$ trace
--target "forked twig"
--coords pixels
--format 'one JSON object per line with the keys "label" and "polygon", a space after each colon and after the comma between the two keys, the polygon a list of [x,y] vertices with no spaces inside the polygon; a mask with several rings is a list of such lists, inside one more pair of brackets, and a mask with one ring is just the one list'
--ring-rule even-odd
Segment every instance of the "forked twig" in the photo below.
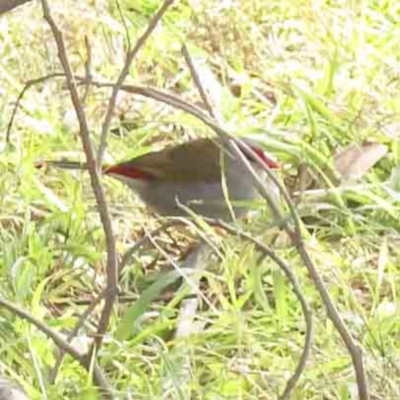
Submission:
{"label": "forked twig", "polygon": [[57,346],[59,348],[70,355],[75,359],[89,372],[93,372],[93,380],[103,393],[104,398],[108,399],[112,399],[113,397],[111,390],[103,373],[95,361],[91,363],[91,359],[86,355],[80,353],[68,343],[56,332],[47,325],[36,318],[28,312],[1,297],[0,298],[0,305],[2,306],[19,317],[26,320],[35,326],[53,341]]}

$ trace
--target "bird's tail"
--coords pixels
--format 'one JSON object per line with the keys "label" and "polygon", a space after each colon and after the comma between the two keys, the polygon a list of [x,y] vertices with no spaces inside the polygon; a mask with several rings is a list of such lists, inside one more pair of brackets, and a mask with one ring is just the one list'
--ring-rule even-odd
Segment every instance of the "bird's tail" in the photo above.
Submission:
{"label": "bird's tail", "polygon": [[40,168],[55,167],[64,169],[83,170],[87,170],[88,168],[86,163],[77,162],[71,161],[42,161],[35,164],[36,168],[42,169]]}
{"label": "bird's tail", "polygon": [[[87,163],[64,160],[57,161],[49,160],[44,160],[46,161],[37,162],[35,166],[39,169],[44,169],[50,167],[54,167],[62,169],[75,170],[88,170],[88,168]],[[106,174],[111,167],[111,165],[107,164],[103,165],[102,166],[102,172]]]}

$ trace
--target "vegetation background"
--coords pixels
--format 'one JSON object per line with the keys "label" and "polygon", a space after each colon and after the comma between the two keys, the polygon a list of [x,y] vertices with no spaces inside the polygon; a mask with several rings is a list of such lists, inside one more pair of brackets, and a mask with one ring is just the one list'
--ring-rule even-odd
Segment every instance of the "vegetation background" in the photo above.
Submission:
{"label": "vegetation background", "polygon": [[[330,1],[203,0],[175,2],[134,60],[128,82],[160,88],[195,103],[201,102],[180,48],[185,43],[205,83],[214,106],[230,134],[256,137],[282,164],[281,175],[289,186],[304,162],[312,171],[322,170],[340,148],[370,140],[388,145],[389,153],[355,184],[335,196],[317,196],[315,192],[306,193],[298,208],[304,218],[307,248],[349,329],[365,350],[365,365],[374,399],[400,399],[399,226],[399,129],[400,3],[388,0]],[[143,299],[144,290],[152,282],[161,282],[171,257],[178,262],[191,240],[186,231],[177,230],[156,240],[158,248],[148,245],[137,252],[125,270],[119,286],[122,292],[100,354],[100,364],[120,399],[275,399],[296,366],[304,341],[304,322],[299,305],[281,271],[268,259],[260,264],[253,247],[232,236],[223,239],[224,259],[205,273],[202,291],[206,300],[197,316],[205,328],[185,339],[172,340],[180,303],[186,292],[172,287]],[[0,105],[1,109],[0,198],[0,295],[21,306],[59,332],[67,333],[105,284],[105,248],[104,237],[87,175],[34,168],[38,160],[63,158],[84,159],[75,114],[63,79],[52,79],[30,88],[25,94],[6,146],[6,132],[13,106],[26,81],[61,70],[53,37],[43,18],[39,2],[30,2],[0,17]],[[49,4],[66,41],[73,72],[83,76],[87,65],[93,77],[114,82],[124,64],[127,48],[133,45],[161,4],[157,1],[55,0]],[[355,378],[350,358],[299,258],[282,234],[269,225],[268,212],[262,212],[247,225],[250,231],[292,264],[315,316],[315,337],[310,358],[292,397],[296,399],[348,399],[356,397]],[[32,399],[89,399],[97,396],[90,379],[77,362],[66,356],[53,385],[49,379],[58,353],[51,340],[30,323],[0,309],[0,372],[21,384]],[[109,162],[131,157],[166,145],[213,133],[191,116],[154,101],[120,93],[105,158]],[[124,186],[104,178],[103,182],[111,211],[118,252],[122,254],[159,223]],[[110,90],[90,88],[84,101],[93,141],[97,146]],[[146,304],[136,317],[135,332],[126,340],[117,339],[118,322],[129,304],[140,299]],[[78,338],[80,346],[87,347],[98,318],[97,310],[87,321]],[[182,361],[182,353],[189,358],[189,369]]]}

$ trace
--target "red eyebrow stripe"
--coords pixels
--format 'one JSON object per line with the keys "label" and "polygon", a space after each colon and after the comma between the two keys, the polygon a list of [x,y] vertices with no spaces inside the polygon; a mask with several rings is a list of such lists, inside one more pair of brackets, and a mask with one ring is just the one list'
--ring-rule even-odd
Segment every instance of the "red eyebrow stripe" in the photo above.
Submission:
{"label": "red eyebrow stripe", "polygon": [[272,169],[278,169],[280,168],[280,164],[270,158],[260,149],[256,147],[251,147],[251,148],[268,167]]}
{"label": "red eyebrow stripe", "polygon": [[154,180],[154,176],[139,169],[126,164],[115,164],[117,165],[105,166],[103,168],[103,172],[106,174],[114,174],[134,179],[150,180]]}

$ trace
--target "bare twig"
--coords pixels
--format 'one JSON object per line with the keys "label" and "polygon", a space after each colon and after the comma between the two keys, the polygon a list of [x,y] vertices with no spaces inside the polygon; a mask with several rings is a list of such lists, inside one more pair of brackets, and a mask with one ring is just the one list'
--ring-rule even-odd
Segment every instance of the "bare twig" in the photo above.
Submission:
{"label": "bare twig", "polygon": [[192,60],[190,54],[186,45],[184,44],[182,47],[182,53],[188,66],[193,80],[203,102],[203,103],[211,117],[216,118],[211,105],[209,101],[206,93],[204,89],[199,76]]}
{"label": "bare twig", "polygon": [[[105,290],[97,296],[91,303],[80,317],[77,322],[74,328],[68,335],[66,340],[69,344],[73,340],[80,330],[85,323],[87,319],[96,307],[105,296],[106,292]],[[55,382],[60,367],[65,354],[65,350],[61,349],[57,357],[56,362],[54,366],[50,372],[49,381],[51,383]]]}
{"label": "bare twig", "polygon": [[82,97],[82,104],[85,104],[90,88],[90,82],[93,78],[92,71],[91,73],[92,63],[92,50],[90,44],[90,42],[88,36],[85,36],[85,44],[86,52],[87,56],[84,64],[85,68],[85,74],[87,82],[86,87],[84,93]]}
{"label": "bare twig", "polygon": [[263,257],[269,257],[275,262],[284,273],[291,284],[294,292],[301,306],[306,325],[306,334],[302,354],[294,373],[287,383],[284,391],[280,398],[283,399],[288,399],[299,378],[305,367],[307,359],[310,353],[313,335],[313,324],[312,313],[308,304],[301,290],[300,285],[291,267],[280,257],[277,254],[251,235],[238,229],[237,226],[234,227],[220,220],[212,220],[206,219],[206,221],[224,229],[230,233],[248,241],[254,244],[256,250],[262,253]]}
{"label": "bare twig", "polygon": [[[151,241],[151,238],[173,226],[182,225],[182,220],[174,220],[168,221],[158,228],[149,233],[147,233],[130,248],[125,252],[119,265],[119,279],[124,268],[127,264],[134,253],[142,246]],[[100,302],[106,295],[106,288],[93,300],[85,311],[80,317],[73,330],[68,334],[67,341],[70,343],[77,334],[89,316]],[[55,364],[50,374],[49,381],[54,383],[65,352],[61,349]]]}
{"label": "bare twig", "polygon": [[[233,137],[213,120],[204,113],[200,108],[181,99],[177,96],[152,88],[132,85],[122,85],[121,90],[157,100],[187,112],[198,118],[217,133],[228,147],[233,149],[237,155],[240,155],[240,150],[244,150],[245,154],[250,154],[266,172],[268,176],[282,192],[289,205],[293,219],[299,220],[297,214],[284,187],[279,182],[272,172],[263,164],[248,145],[239,139]],[[273,213],[275,219],[283,219],[280,211],[275,199],[269,192],[265,185],[255,172],[243,155],[239,156],[245,164],[257,187],[266,199]],[[99,87],[113,86],[113,84],[93,81],[92,84]],[[300,226],[298,221],[294,226]],[[296,234],[299,234],[296,227]],[[288,227],[286,222],[287,229]]]}
{"label": "bare twig", "polygon": [[56,332],[44,323],[39,320],[26,311],[1,297],[0,298],[0,305],[21,318],[26,320],[35,326],[53,341],[57,346],[59,348],[70,355],[75,359],[89,372],[93,371],[93,378],[95,383],[100,389],[106,399],[112,399],[113,396],[103,373],[95,361],[92,363],[89,357],[80,353],[68,343]]}
{"label": "bare twig", "polygon": [[150,21],[148,27],[142,35],[137,41],[135,47],[128,52],[124,66],[116,82],[112,87],[112,91],[102,129],[99,146],[97,154],[97,160],[99,164],[101,164],[102,158],[107,145],[107,137],[109,128],[113,115],[118,93],[125,79],[129,73],[129,70],[134,59],[137,54],[151,34],[166,11],[172,4],[174,0],[165,0],[163,4],[158,11]]}
{"label": "bare twig", "polygon": [[119,15],[120,17],[125,30],[125,34],[127,42],[127,45],[130,50],[131,47],[131,41],[128,26],[127,26],[125,18],[122,11],[121,5],[119,0],[115,0],[115,1]]}
{"label": "bare twig", "polygon": [[361,400],[369,400],[370,396],[368,383],[363,361],[362,348],[357,344],[352,335],[343,321],[335,305],[330,296],[325,284],[314,265],[309,255],[301,238],[295,237],[291,237],[292,242],[296,247],[304,264],[309,272],[310,276],[316,287],[326,308],[327,314],[338,331],[350,354],[355,372],[358,389],[358,395]]}
{"label": "bare twig", "polygon": [[[173,268],[180,274],[184,281],[192,291],[198,295],[210,309],[216,312],[216,308],[204,295],[196,284],[196,281],[193,281],[191,275],[193,271],[190,271],[190,273],[183,269],[183,266],[181,266],[170,257],[168,253],[164,251],[154,239],[152,236],[149,236],[149,240],[153,245],[166,259]],[[207,244],[208,248],[211,249],[211,247]]]}
{"label": "bare twig", "polygon": [[[233,227],[223,221],[204,218],[210,225],[221,227],[230,233],[247,240],[254,244],[257,250],[261,252],[263,258],[267,256],[270,258],[282,269],[290,283],[292,284],[294,293],[298,299],[301,306],[306,324],[306,335],[302,353],[295,371],[292,376],[288,381],[280,399],[285,400],[290,398],[290,395],[301,375],[305,367],[310,352],[313,335],[313,323],[311,310],[300,288],[300,285],[294,273],[288,264],[284,261],[274,252],[259,241],[249,234],[239,230],[237,226]],[[197,249],[195,253],[191,254],[192,258],[188,260],[196,268],[203,266],[199,261],[204,263],[210,252],[207,244],[203,244]],[[185,300],[188,302],[187,308],[193,313],[188,316],[185,312],[182,319],[184,323],[187,321],[192,322],[191,328],[193,329],[193,314],[197,310],[198,302],[197,298]],[[185,211],[185,207],[179,204],[177,205]],[[184,335],[187,332],[183,331]],[[187,264],[185,260],[185,266]]]}
{"label": "bare twig", "polygon": [[121,260],[119,267],[119,277],[121,277],[121,273],[128,263],[134,253],[141,247],[152,240],[153,237],[161,233],[171,227],[178,225],[182,225],[182,220],[174,219],[168,221],[161,226],[157,228],[151,232],[147,233],[140,239],[131,247],[125,252]]}
{"label": "bare twig", "polygon": [[[285,198],[290,201],[288,194],[271,171],[264,165],[249,147],[242,141],[229,135],[229,133],[222,128],[212,119],[205,114],[200,108],[181,99],[177,96],[152,88],[130,85],[122,85],[121,90],[157,100],[169,105],[187,112],[196,117],[216,132],[228,148],[233,148],[236,154],[240,154],[238,147],[246,153],[252,155],[253,157],[266,172],[271,180],[276,184],[280,190],[282,187],[282,192]],[[276,219],[282,219],[281,214],[274,198],[269,192],[265,185],[242,155],[240,158],[243,160],[255,183],[258,189],[266,199]],[[91,83],[98,87],[112,87],[113,84],[94,81]],[[294,208],[289,205],[293,219],[298,218]],[[233,146],[234,142],[238,145]],[[299,227],[299,224],[294,225]],[[299,234],[296,230],[298,236]]]}
{"label": "bare twig", "polygon": [[94,354],[94,347],[98,351],[102,343],[103,336],[107,329],[113,306],[118,291],[117,284],[117,276],[118,272],[117,261],[117,257],[110,216],[104,194],[100,179],[99,171],[97,167],[91,142],[88,125],[83,107],[79,97],[71,67],[68,58],[62,34],[51,15],[50,9],[47,0],[41,0],[44,18],[48,22],[57,45],[58,53],[59,58],[66,76],[66,81],[79,123],[80,127],[79,131],[83,147],[90,176],[92,188],[95,196],[106,240],[107,256],[107,294],[105,298],[105,304],[100,319],[94,345],[90,353]]}
{"label": "bare twig", "polygon": [[15,103],[11,117],[7,127],[5,143],[9,144],[11,136],[11,131],[12,127],[16,114],[21,102],[23,97],[29,88],[35,85],[46,81],[56,77],[65,77],[65,74],[62,72],[57,72],[34,79],[27,81],[19,94],[16,102]]}

